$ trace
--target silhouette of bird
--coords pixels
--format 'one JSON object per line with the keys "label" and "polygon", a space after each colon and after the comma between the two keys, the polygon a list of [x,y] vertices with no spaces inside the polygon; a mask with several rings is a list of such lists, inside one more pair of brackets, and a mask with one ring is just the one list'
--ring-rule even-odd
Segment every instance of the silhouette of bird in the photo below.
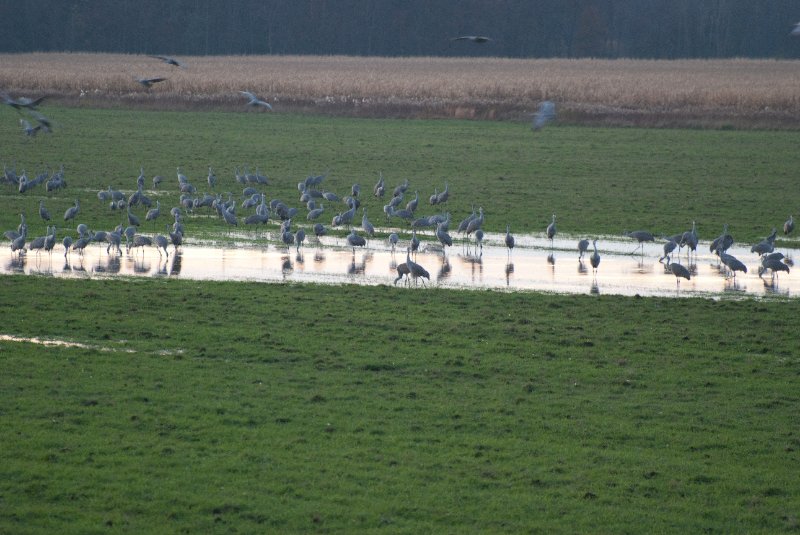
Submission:
{"label": "silhouette of bird", "polygon": [[724,226],[722,234],[712,241],[709,248],[710,252],[725,252],[733,245],[734,241],[733,237],[728,233],[728,224],[724,224]]}
{"label": "silhouette of bird", "polygon": [[666,265],[669,270],[676,278],[677,286],[680,287],[680,278],[691,279],[691,275],[688,269],[684,266],[678,263],[669,262]]}
{"label": "silhouette of bird", "polygon": [[641,230],[636,230],[638,231],[624,232],[625,236],[635,239],[639,244],[633,252],[634,252],[641,247],[642,253],[643,255],[643,244],[646,242],[650,242],[654,241],[654,236],[649,232]]}
{"label": "silhouette of bird", "polygon": [[65,249],[64,255],[65,259],[68,254],[71,248],[73,241],[71,237],[67,235],[63,238],[62,243]]}
{"label": "silhouette of bird", "polygon": [[667,239],[663,246],[663,256],[659,258],[659,262],[663,262],[666,259],[669,264],[669,262],[671,257],[671,253],[678,247],[678,243],[672,239]]}
{"label": "silhouette of bird", "polygon": [[397,276],[394,280],[394,285],[405,276],[407,277],[410,273],[410,269],[406,263],[402,263],[397,266],[396,270],[397,272]]}
{"label": "silhouette of bird", "polygon": [[182,68],[186,68],[186,64],[172,57],[159,55],[152,55],[149,57],[153,58],[158,59],[167,64],[177,67]]}
{"label": "silhouette of bird", "polygon": [[535,131],[542,129],[546,124],[552,121],[556,118],[556,112],[555,105],[552,101],[546,100],[541,103],[537,111],[534,115],[532,125],[532,129]]}
{"label": "silhouette of bird", "polygon": [[399,241],[399,237],[398,234],[393,232],[389,235],[388,240],[391,246],[391,250],[393,254],[394,253],[396,245]]}
{"label": "silhouette of bird", "polygon": [[600,256],[597,250],[596,243],[598,239],[593,239],[593,245],[594,251],[590,258],[590,263],[593,269],[593,272],[596,273],[600,262]]}
{"label": "silhouette of bird", "polygon": [[771,271],[773,277],[777,275],[777,272],[781,271],[790,272],[789,266],[787,265],[778,258],[768,255],[763,255],[758,272],[760,278],[767,269]]}
{"label": "silhouette of bird", "polygon": [[351,233],[347,236],[346,240],[349,246],[353,247],[353,252],[355,252],[355,247],[357,246],[362,247],[366,245],[366,241],[363,237],[356,234],[355,229],[351,229]]}
{"label": "silhouette of bird", "polygon": [[590,242],[588,239],[581,239],[578,243],[579,259],[582,259],[584,255],[588,250],[588,249]]}
{"label": "silhouette of bird", "polygon": [[153,239],[155,245],[161,257],[161,249],[163,249],[166,256],[169,256],[167,249],[169,242],[166,237],[158,233]]}
{"label": "silhouette of bird", "polygon": [[367,217],[367,211],[366,206],[363,210],[363,213],[361,226],[365,233],[371,237],[374,236],[375,231],[374,227]]}
{"label": "silhouette of bird", "polygon": [[743,263],[733,256],[724,252],[717,252],[718,256],[723,264],[728,267],[734,279],[736,275],[736,271],[741,271],[747,274],[747,267]]}
{"label": "silhouette of bird", "polygon": [[248,97],[249,101],[247,102],[247,106],[252,107],[262,107],[271,110],[273,109],[271,105],[265,101],[258,98],[254,93],[247,91],[239,91],[239,93]]}
{"label": "silhouette of bird", "polygon": [[774,242],[777,236],[777,232],[774,227],[770,235],[760,242],[756,244],[751,247],[751,252],[761,255],[773,252],[774,250]]}
{"label": "silhouette of bird", "polygon": [[510,225],[507,224],[506,234],[505,239],[505,243],[508,250],[509,255],[510,255],[515,245],[515,240],[514,236],[510,233]]}
{"label": "silhouette of bird", "polygon": [[465,36],[460,36],[452,38],[451,37],[451,41],[466,41],[478,44],[483,44],[493,40],[490,38],[485,36],[469,35],[463,35]]}
{"label": "silhouette of bird", "polygon": [[379,175],[379,179],[373,188],[373,193],[375,197],[382,198],[385,193],[385,184],[384,179],[381,172]]}
{"label": "silhouette of bird", "polygon": [[66,210],[64,216],[64,221],[74,220],[80,210],[80,205],[79,200],[76,199],[74,205]]}
{"label": "silhouette of bird", "polygon": [[0,93],[3,99],[4,103],[14,108],[18,111],[22,109],[33,110],[47,97],[44,96],[35,99],[31,99],[27,97],[20,97],[16,100],[6,93]]}
{"label": "silhouette of bird", "polygon": [[40,200],[39,209],[39,214],[42,219],[46,222],[50,221],[51,220],[51,216],[49,212],[46,208],[44,204],[44,200]]}
{"label": "silhouette of bird", "polygon": [[556,227],[556,216],[554,213],[552,216],[552,221],[546,228],[546,234],[551,243],[551,249],[553,246],[553,240],[557,230]]}
{"label": "silhouette of bird", "polygon": [[148,89],[154,85],[161,82],[162,82],[168,79],[164,77],[154,77],[150,78],[137,78],[136,81],[143,86]]}
{"label": "silhouette of bird", "polygon": [[793,217],[794,216],[790,215],[788,220],[784,223],[783,230],[785,235],[789,235],[794,229],[795,223],[794,225]]}
{"label": "silhouette of bird", "polygon": [[[420,278],[426,279],[430,280],[430,276],[427,270],[420,265],[412,261],[410,257],[410,248],[407,248],[407,255],[406,264],[409,270],[409,274],[416,280]],[[424,279],[423,281],[422,281],[424,286]]]}

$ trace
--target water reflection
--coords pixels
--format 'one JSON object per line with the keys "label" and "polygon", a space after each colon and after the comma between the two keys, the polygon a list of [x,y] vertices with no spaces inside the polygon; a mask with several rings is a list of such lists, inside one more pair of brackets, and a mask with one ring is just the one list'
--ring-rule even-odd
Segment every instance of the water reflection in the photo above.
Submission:
{"label": "water reflection", "polygon": [[[53,270],[51,258],[11,254],[10,248],[0,248],[0,265],[5,273],[28,273],[63,277],[132,275],[141,276],[174,276],[202,280],[237,280],[275,282],[279,281],[368,284],[393,284],[398,275],[397,269],[405,260],[405,246],[392,253],[390,246],[379,240],[371,240],[371,247],[354,251],[341,239],[325,237],[313,251],[313,262],[306,262],[303,249],[288,252],[282,244],[259,244],[222,248],[189,243],[174,254],[161,257],[154,248],[138,248],[122,254],[108,254],[105,248],[91,247],[82,254],[66,255],[62,269]],[[680,286],[666,266],[658,263],[658,255],[629,255],[629,243],[601,239],[597,245],[603,257],[601,269],[593,273],[589,293],[599,293],[602,285],[604,294],[685,296],[692,295],[779,295],[800,296],[800,279],[793,273],[780,273],[780,280],[765,274],[763,280],[757,278],[758,258],[746,248],[730,252],[750,266],[750,273],[739,272],[735,278],[712,254],[680,255],[690,272],[692,280],[681,280]],[[423,242],[422,251],[414,253],[414,259],[431,273],[435,284],[453,288],[488,288],[586,293],[586,282],[589,272],[589,263],[579,259],[577,269],[556,270],[556,256],[566,250],[569,255],[574,248],[571,241],[562,249],[557,239],[553,249],[520,236],[512,256],[502,242],[504,235],[486,236],[482,248],[468,245],[451,249],[443,256],[440,247]]]}

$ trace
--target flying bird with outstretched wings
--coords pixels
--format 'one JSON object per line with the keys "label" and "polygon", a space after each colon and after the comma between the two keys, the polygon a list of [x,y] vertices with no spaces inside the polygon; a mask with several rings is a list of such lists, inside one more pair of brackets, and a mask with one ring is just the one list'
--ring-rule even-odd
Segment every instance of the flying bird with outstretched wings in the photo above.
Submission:
{"label": "flying bird with outstretched wings", "polygon": [[482,36],[475,36],[469,35],[471,36],[462,36],[456,37],[451,39],[451,41],[467,41],[475,43],[482,44],[491,41],[492,39],[488,37]]}
{"label": "flying bird with outstretched wings", "polygon": [[135,80],[146,88],[151,88],[155,84],[167,80],[167,78],[163,77],[155,77],[151,78],[138,78]]}
{"label": "flying bird with outstretched wings", "polygon": [[167,64],[181,68],[186,68],[186,64],[172,57],[159,55],[152,55],[151,58],[158,59]]}
{"label": "flying bird with outstretched wings", "polygon": [[262,107],[267,109],[272,110],[272,106],[268,103],[258,98],[254,93],[247,91],[239,91],[240,94],[247,96],[249,100],[247,105],[251,107]]}

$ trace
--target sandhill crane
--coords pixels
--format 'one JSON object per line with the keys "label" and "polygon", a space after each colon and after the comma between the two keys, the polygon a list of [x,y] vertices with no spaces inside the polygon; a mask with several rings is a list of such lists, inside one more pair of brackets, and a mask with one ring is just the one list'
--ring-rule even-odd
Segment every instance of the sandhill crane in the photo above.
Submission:
{"label": "sandhill crane", "polygon": [[678,246],[677,242],[670,238],[671,239],[667,239],[663,246],[663,256],[659,258],[659,262],[663,263],[666,258],[667,263],[671,262],[670,261],[671,255]]}
{"label": "sandhill crane", "polygon": [[138,217],[134,214],[131,212],[130,205],[127,208],[127,215],[128,225],[136,227],[140,226],[140,221]]}
{"label": "sandhill crane", "polygon": [[532,129],[535,131],[542,129],[546,124],[552,121],[556,118],[556,113],[555,104],[551,101],[547,100],[542,102],[534,116],[532,124]]}
{"label": "sandhill crane", "polygon": [[399,242],[399,238],[398,234],[393,232],[389,235],[388,240],[391,246],[391,250],[393,254],[395,251],[396,244]]}
{"label": "sandhill crane", "polygon": [[186,64],[174,58],[169,56],[157,55],[151,55],[150,58],[158,59],[167,64],[177,67],[182,68],[186,68]]}
{"label": "sandhill crane", "polygon": [[416,230],[412,230],[412,235],[410,241],[410,245],[411,251],[416,253],[417,252],[419,248],[420,242],[419,238],[417,237]]}
{"label": "sandhill crane", "polygon": [[110,250],[112,247],[116,249],[117,254],[121,255],[122,253],[120,245],[121,245],[121,232],[114,230],[116,231],[109,232],[106,237],[107,244],[107,254],[110,254]]}
{"label": "sandhill crane", "polygon": [[397,272],[397,276],[394,280],[394,285],[405,276],[406,278],[410,273],[410,269],[406,263],[402,263],[397,266],[396,270]]}
{"label": "sandhill crane", "polygon": [[367,211],[366,206],[363,210],[362,222],[361,224],[362,228],[366,234],[373,238],[375,231],[374,227],[367,217]]}
{"label": "sandhill crane", "polygon": [[593,245],[594,251],[590,258],[590,263],[593,269],[593,273],[597,274],[596,273],[601,259],[596,246],[597,239],[593,239]]}
{"label": "sandhill crane", "polygon": [[149,210],[146,214],[146,221],[154,221],[159,217],[160,213],[160,201],[156,200],[156,207],[152,209]]}
{"label": "sandhill crane", "polygon": [[419,195],[418,191],[415,191],[415,198],[407,202],[405,209],[413,213],[414,212],[415,212],[418,206],[419,200]]}
{"label": "sandhill crane", "polygon": [[514,236],[510,232],[510,226],[508,223],[507,226],[505,240],[506,248],[507,246],[509,257],[512,252],[515,245],[515,240]]}
{"label": "sandhill crane", "polygon": [[445,189],[437,195],[436,204],[446,204],[449,198],[449,186],[447,182],[445,182]]}
{"label": "sandhill crane", "polygon": [[373,188],[373,194],[375,197],[382,198],[385,193],[385,184],[382,172],[380,172],[378,181],[376,183]]}
{"label": "sandhill crane", "polygon": [[48,233],[45,240],[44,248],[47,252],[51,254],[56,242],[56,226],[51,226],[53,227],[48,227],[49,229]]}
{"label": "sandhill crane", "polygon": [[553,240],[555,235],[557,231],[556,224],[556,215],[552,213],[552,220],[550,224],[546,228],[546,237],[550,240],[551,244],[551,250],[553,247]]}
{"label": "sandhill crane", "polygon": [[21,109],[34,110],[46,97],[44,96],[34,99],[26,97],[20,97],[15,99],[6,93],[0,93],[3,99],[4,103],[14,108],[19,112]]}
{"label": "sandhill crane", "polygon": [[451,38],[452,42],[458,41],[466,41],[478,44],[483,44],[493,40],[490,38],[485,36],[473,35],[466,35],[462,36]]}
{"label": "sandhill crane", "polygon": [[637,247],[631,254],[635,253],[640,247],[643,255],[643,251],[644,253],[643,244],[646,242],[650,242],[654,241],[654,236],[650,232],[642,230],[636,230],[638,231],[625,232],[624,235],[633,239],[637,240],[639,245]]}
{"label": "sandhill crane", "polygon": [[680,285],[680,278],[691,279],[691,275],[688,269],[684,266],[678,263],[670,262],[665,265],[676,278],[676,282],[679,289]]}
{"label": "sandhill crane", "polygon": [[129,252],[131,248],[141,247],[152,246],[153,242],[151,238],[147,236],[139,234],[135,234],[132,239],[130,243],[126,246]]}
{"label": "sandhill crane", "polygon": [[432,205],[436,205],[438,202],[438,197],[439,193],[438,192],[438,188],[435,188],[434,194],[432,194],[429,198],[429,204]]}
{"label": "sandhill crane", "polygon": [[210,165],[208,168],[207,182],[210,189],[214,190],[217,183],[217,178],[213,171],[212,167]]}
{"label": "sandhill crane", "polygon": [[254,93],[247,91],[239,91],[239,93],[248,97],[249,101],[247,102],[247,106],[255,108],[261,107],[269,110],[273,109],[271,105],[265,101],[258,98]]}
{"label": "sandhill crane", "polygon": [[315,220],[321,216],[324,212],[324,207],[321,203],[318,208],[313,209],[308,212],[307,216],[307,220],[311,221]]}
{"label": "sandhill crane", "polygon": [[578,241],[579,260],[583,258],[584,254],[588,251],[588,249],[590,242],[588,239],[582,239]]}
{"label": "sandhill crane", "polygon": [[696,223],[694,220],[692,223],[692,229],[683,233],[680,238],[679,245],[680,247],[687,246],[690,252],[696,252],[696,248],[698,244],[698,238],[696,228]]}
{"label": "sandhill crane", "polygon": [[64,221],[74,220],[80,210],[80,205],[79,200],[76,199],[74,205],[66,210],[64,214]]}
{"label": "sandhill crane", "polygon": [[149,90],[153,85],[162,82],[168,79],[164,77],[153,77],[151,78],[137,78],[136,81],[143,86]]}
{"label": "sandhill crane", "polygon": [[153,241],[160,256],[162,255],[160,249],[163,249],[167,259],[169,255],[167,249],[169,242],[166,237],[158,233],[153,239]]}
{"label": "sandhill crane", "polygon": [[66,258],[71,248],[73,241],[71,237],[67,235],[63,238],[62,243],[63,246],[65,250],[64,254],[65,258]]}
{"label": "sandhill crane", "polygon": [[466,235],[468,236],[477,230],[481,228],[484,221],[484,215],[483,208],[479,206],[479,215],[471,220],[467,225],[466,230]]}
{"label": "sandhill crane", "polygon": [[793,215],[790,215],[788,220],[784,223],[783,230],[785,235],[789,235],[794,229],[794,226]]}
{"label": "sandhill crane", "polygon": [[445,254],[447,246],[452,246],[452,239],[448,232],[444,228],[444,223],[438,224],[436,229],[435,234],[442,246],[443,255]]}
{"label": "sandhill crane", "polygon": [[[416,263],[411,260],[410,253],[411,249],[407,247],[407,255],[406,264],[409,270],[409,275],[415,279],[415,282],[419,278],[427,279],[430,280],[430,276],[427,270],[420,265]],[[422,281],[424,286],[424,279],[423,281]]]}
{"label": "sandhill crane", "polygon": [[351,233],[347,236],[346,240],[349,246],[353,247],[353,254],[355,251],[356,246],[362,247],[366,245],[366,240],[362,237],[357,234],[356,233],[355,229],[351,229]]}
{"label": "sandhill crane", "polygon": [[728,224],[724,224],[724,226],[722,234],[714,240],[712,242],[709,248],[710,252],[725,252],[733,245],[734,241],[733,237],[728,233]]}
{"label": "sandhill crane", "polygon": [[44,204],[44,200],[40,200],[39,207],[39,214],[42,219],[46,222],[50,221],[51,220],[51,216],[49,212],[46,208]]}
{"label": "sandhill crane", "polygon": [[724,252],[718,252],[721,263],[728,267],[734,279],[736,275],[736,271],[741,271],[747,274],[747,267],[740,261],[733,256]]}
{"label": "sandhill crane", "polygon": [[780,258],[775,257],[771,255],[764,255],[761,261],[761,265],[759,268],[759,278],[767,270],[771,271],[774,278],[780,270],[789,273],[790,271],[789,266],[782,262]]}
{"label": "sandhill crane", "polygon": [[304,241],[306,236],[305,232],[302,228],[297,230],[294,237],[295,239],[296,250],[299,254],[299,249],[301,245],[302,245]]}
{"label": "sandhill crane", "polygon": [[322,223],[316,223],[313,228],[315,236],[318,240],[322,236],[326,234],[326,229]]}
{"label": "sandhill crane", "polygon": [[409,185],[408,179],[406,178],[403,183],[395,187],[393,191],[393,197],[397,197],[400,196],[405,193]]}
{"label": "sandhill crane", "polygon": [[27,246],[28,251],[35,251],[38,253],[43,248],[45,244],[46,236],[41,236],[35,238],[28,243]]}
{"label": "sandhill crane", "polygon": [[770,235],[760,242],[756,244],[751,247],[751,251],[759,255],[770,253],[774,251],[774,242],[776,238],[777,232],[774,227]]}
{"label": "sandhill crane", "polygon": [[475,236],[476,246],[480,248],[480,254],[482,257],[482,244],[484,236],[484,231],[480,228],[475,231]]}

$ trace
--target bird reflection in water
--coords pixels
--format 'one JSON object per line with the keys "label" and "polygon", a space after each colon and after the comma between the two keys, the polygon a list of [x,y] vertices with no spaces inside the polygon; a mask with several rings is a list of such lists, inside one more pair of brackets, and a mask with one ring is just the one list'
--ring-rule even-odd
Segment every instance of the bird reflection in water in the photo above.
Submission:
{"label": "bird reflection in water", "polygon": [[552,266],[556,265],[555,264],[555,258],[553,254],[551,252],[547,257],[547,263]]}
{"label": "bird reflection in water", "polygon": [[350,264],[348,265],[347,274],[350,275],[365,275],[366,264],[369,259],[367,254],[363,254],[361,261],[357,263],[356,261],[355,254],[353,254]]}
{"label": "bird reflection in water", "polygon": [[591,285],[590,289],[590,293],[596,295],[600,294],[599,286],[596,278],[594,278]]}
{"label": "bird reflection in water", "polygon": [[170,271],[170,275],[178,276],[180,274],[182,266],[182,258],[183,256],[182,251],[176,251],[174,254]]}
{"label": "bird reflection in water", "polygon": [[452,268],[446,256],[441,256],[441,265],[438,273],[437,280],[443,280],[448,278],[451,273]]}
{"label": "bird reflection in water", "polygon": [[141,274],[145,274],[150,272],[151,268],[150,262],[147,262],[144,257],[138,258],[134,255],[133,263],[133,267],[134,273]]}
{"label": "bird reflection in water", "polygon": [[510,281],[514,272],[514,266],[513,262],[508,262],[505,267],[506,282],[507,286],[510,286]]}
{"label": "bird reflection in water", "polygon": [[482,281],[483,271],[482,252],[475,255],[466,255],[460,257],[464,263],[470,266],[472,282],[476,282],[476,275],[478,281]]}
{"label": "bird reflection in water", "polygon": [[107,257],[105,264],[99,258],[97,264],[93,267],[93,271],[97,273],[106,273],[115,274],[119,273],[121,268],[121,264],[120,257],[115,255]]}
{"label": "bird reflection in water", "polygon": [[317,264],[321,264],[325,262],[326,258],[323,250],[318,248],[315,252],[314,257],[314,263]]}
{"label": "bird reflection in water", "polygon": [[300,265],[302,266],[304,263],[304,255],[298,250],[295,257],[295,262]]}
{"label": "bird reflection in water", "polygon": [[281,265],[282,273],[284,276],[291,274],[293,271],[293,266],[290,258],[288,255],[281,256]]}
{"label": "bird reflection in water", "polygon": [[18,255],[16,256],[12,256],[9,262],[6,267],[6,271],[12,272],[23,273],[25,268],[26,262],[26,255]]}

